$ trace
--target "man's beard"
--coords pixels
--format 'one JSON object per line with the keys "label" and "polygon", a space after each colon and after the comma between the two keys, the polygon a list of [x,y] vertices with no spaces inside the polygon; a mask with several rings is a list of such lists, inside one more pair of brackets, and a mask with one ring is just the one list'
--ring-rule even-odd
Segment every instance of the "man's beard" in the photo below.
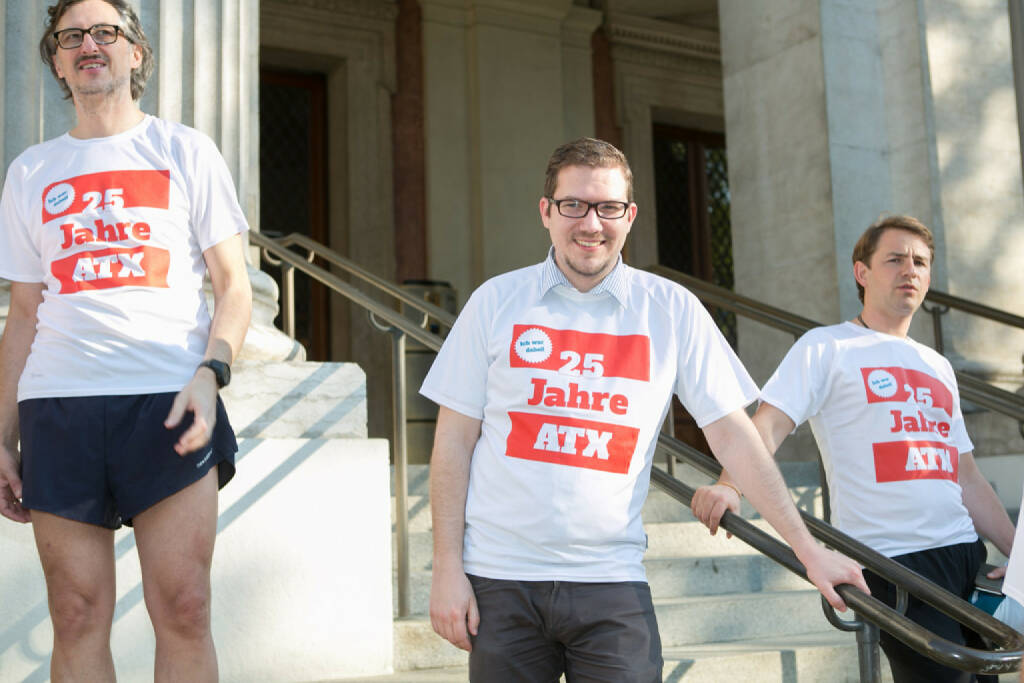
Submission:
{"label": "man's beard", "polygon": [[96,96],[111,96],[127,85],[129,81],[128,77],[120,79],[108,81],[107,83],[84,86],[79,86],[73,90],[73,94],[77,96],[93,97]]}

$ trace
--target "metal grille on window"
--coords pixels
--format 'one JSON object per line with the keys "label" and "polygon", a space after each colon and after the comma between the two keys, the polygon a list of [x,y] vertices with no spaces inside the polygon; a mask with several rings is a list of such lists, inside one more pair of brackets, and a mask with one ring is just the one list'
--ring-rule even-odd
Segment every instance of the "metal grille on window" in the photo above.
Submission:
{"label": "metal grille on window", "polygon": [[656,197],[658,250],[660,264],[689,275],[694,272],[690,218],[691,213],[689,187],[688,149],[685,142],[664,137],[655,137],[654,144],[655,175],[657,187]]}
{"label": "metal grille on window", "polygon": [[[707,180],[707,208],[710,231],[712,280],[714,284],[732,290],[734,286],[734,278],[731,231],[730,208],[731,204],[728,182],[728,172],[726,151],[724,147],[707,147],[704,151]],[[737,325],[735,313],[716,308],[714,317],[722,333],[735,349],[737,344]]]}
{"label": "metal grille on window", "polygon": [[[659,264],[729,289],[733,289],[733,268],[730,217],[730,200],[725,143],[723,135],[656,125],[654,129],[653,144],[655,174],[658,247]],[[735,349],[737,342],[737,327],[735,314],[719,309],[710,310],[723,335]]]}
{"label": "metal grille on window", "polygon": [[[318,190],[322,182],[322,132],[324,79],[321,75],[262,69],[260,85],[260,201],[261,232],[273,237],[297,233],[325,242],[321,224],[323,220],[323,192]],[[326,360],[326,343],[329,320],[326,308],[326,289],[300,274],[294,280],[295,332],[297,341],[303,345],[310,360]],[[267,264],[266,269],[281,286],[280,269]],[[275,322],[280,325],[280,314]]]}

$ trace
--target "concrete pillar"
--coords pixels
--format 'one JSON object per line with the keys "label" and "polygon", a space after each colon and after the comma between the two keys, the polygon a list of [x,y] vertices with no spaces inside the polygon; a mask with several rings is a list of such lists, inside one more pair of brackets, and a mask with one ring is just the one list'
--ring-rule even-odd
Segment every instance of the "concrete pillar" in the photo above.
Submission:
{"label": "concrete pillar", "polygon": [[[720,12],[737,290],[826,323],[851,318],[859,309],[849,263],[853,244],[865,227],[883,213],[908,213],[921,219],[935,232],[937,253],[932,276],[932,287],[1020,314],[1019,274],[1024,266],[1024,202],[1007,4],[996,0],[902,2],[898,0],[798,0],[784,14],[775,6],[721,0]],[[956,365],[1018,387],[1024,335],[953,312],[945,317],[945,343]],[[759,380],[767,376],[790,340],[748,323],[741,326],[741,348]],[[934,343],[930,319],[919,313],[910,334],[926,344]]]}
{"label": "concrete pillar", "polygon": [[[550,242],[537,213],[546,161],[552,150],[568,138],[593,134],[593,103],[589,40],[600,19],[600,12],[574,6],[567,0],[469,0],[423,0],[425,55],[429,254],[428,269],[432,276],[453,281],[462,303],[475,286],[492,275],[539,261]],[[444,139],[445,145],[429,144]]]}
{"label": "concrete pillar", "polygon": [[[924,37],[936,161],[934,183],[937,189],[937,202],[945,227],[946,248],[943,256],[950,293],[1024,315],[1021,293],[1021,273],[1024,269],[1024,188],[1022,184],[1020,136],[1014,78],[1010,23],[1007,3],[1000,0],[924,0],[920,5],[920,32]],[[955,313],[946,316],[947,343],[963,357],[957,364],[1016,389],[1023,384],[1021,355],[1024,350],[1024,333]]]}
{"label": "concrete pillar", "polygon": [[[912,3],[840,0],[799,0],[784,14],[777,7],[724,0],[720,4],[725,103],[737,291],[828,324],[853,317],[859,310],[850,257],[856,238],[882,213],[908,213],[918,216],[936,232],[940,251],[943,247],[943,223],[934,203],[928,113],[928,94],[921,85],[927,66],[921,58],[917,15]],[[752,323],[740,322],[741,353],[758,380],[765,380],[793,340]],[[927,344],[932,342],[928,321],[921,315],[910,333]],[[937,288],[945,289],[945,268],[937,262],[932,282]]]}

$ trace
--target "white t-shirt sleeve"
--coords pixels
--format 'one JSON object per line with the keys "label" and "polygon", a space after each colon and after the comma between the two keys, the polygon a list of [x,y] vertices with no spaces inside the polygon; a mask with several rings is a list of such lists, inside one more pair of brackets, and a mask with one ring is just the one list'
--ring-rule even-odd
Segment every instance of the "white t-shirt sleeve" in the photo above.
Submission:
{"label": "white t-shirt sleeve", "polygon": [[701,428],[753,402],[758,394],[756,385],[704,307],[691,295],[680,319],[680,327],[677,331],[679,346],[677,365],[676,393],[683,405]]}
{"label": "white t-shirt sleeve", "polygon": [[24,214],[24,192],[19,181],[20,170],[13,163],[6,177],[0,203],[0,277],[17,282],[42,282],[45,274],[43,268],[40,248],[31,231],[31,223]]}
{"label": "white t-shirt sleeve", "polygon": [[486,397],[488,371],[491,361],[488,354],[489,323],[493,310],[485,303],[486,296],[478,289],[470,298],[455,322],[420,388],[420,393],[435,402],[469,417],[483,420]]}
{"label": "white t-shirt sleeve", "polygon": [[827,337],[814,334],[813,330],[804,335],[795,343],[761,391],[761,402],[770,404],[782,411],[798,426],[819,412],[828,393],[828,384],[835,351],[834,346]]}
{"label": "white t-shirt sleeve", "polygon": [[192,224],[198,243],[203,251],[228,238],[248,230],[247,222],[239,205],[235,188],[225,161],[212,139],[200,133],[189,184]]}
{"label": "white t-shirt sleeve", "polygon": [[1024,604],[1024,525],[1024,497],[1022,497],[1021,508],[1017,522],[1014,545],[1009,559],[1007,571],[1003,585],[1003,592],[1018,602]]}

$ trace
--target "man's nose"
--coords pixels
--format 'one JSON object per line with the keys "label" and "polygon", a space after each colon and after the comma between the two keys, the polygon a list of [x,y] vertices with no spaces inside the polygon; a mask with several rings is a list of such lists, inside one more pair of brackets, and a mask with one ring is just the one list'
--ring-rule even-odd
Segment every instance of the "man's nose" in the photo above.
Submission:
{"label": "man's nose", "polygon": [[586,215],[581,219],[581,227],[586,230],[591,232],[602,231],[603,227],[600,219],[597,213],[597,207],[590,207],[590,209]]}
{"label": "man's nose", "polygon": [[89,53],[98,51],[98,45],[94,40],[92,36],[88,31],[83,33],[82,43],[79,47],[80,51]]}

